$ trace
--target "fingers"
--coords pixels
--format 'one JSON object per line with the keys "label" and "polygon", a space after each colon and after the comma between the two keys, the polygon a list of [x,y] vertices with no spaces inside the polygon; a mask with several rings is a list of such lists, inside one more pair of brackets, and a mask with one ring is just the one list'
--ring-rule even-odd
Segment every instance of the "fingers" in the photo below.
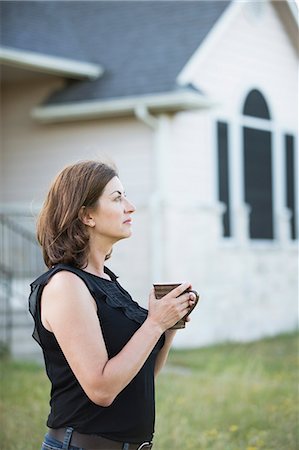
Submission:
{"label": "fingers", "polygon": [[[175,299],[177,303],[180,314],[184,315],[183,316],[183,317],[187,315],[190,311],[194,305],[196,301],[196,296],[195,294],[190,292],[182,295],[178,298]],[[189,319],[187,320],[187,316],[186,319],[187,322]]]}
{"label": "fingers", "polygon": [[150,291],[149,300],[149,314],[151,318],[161,325],[162,329],[167,329],[183,317],[187,317],[196,300],[196,295],[192,292],[185,292],[192,287],[190,283],[186,282],[174,289],[159,300],[156,299],[154,286]]}
{"label": "fingers", "polygon": [[189,298],[189,294],[185,294],[180,297],[175,299],[175,302],[178,313],[183,317],[185,315],[190,311],[191,303],[190,305],[191,300]]}
{"label": "fingers", "polygon": [[187,282],[185,282],[168,293],[167,296],[173,296],[178,297],[182,294],[188,289],[190,289],[192,288],[191,283]]}
{"label": "fingers", "polygon": [[[164,299],[168,298],[169,300],[171,299],[175,299],[175,300],[178,305],[182,305],[186,302],[187,307],[192,307],[196,299],[196,295],[192,292],[185,292],[188,288],[192,285],[189,283],[185,283],[181,285],[174,289],[166,295],[165,295]],[[150,301],[156,300],[154,287],[152,289],[151,287],[149,298],[150,296]],[[186,293],[184,294],[181,293],[184,292]]]}
{"label": "fingers", "polygon": [[186,303],[188,306],[192,306],[195,302],[196,298],[195,294],[191,292],[186,292],[188,293],[183,294],[177,298],[176,299],[177,302],[182,304]]}

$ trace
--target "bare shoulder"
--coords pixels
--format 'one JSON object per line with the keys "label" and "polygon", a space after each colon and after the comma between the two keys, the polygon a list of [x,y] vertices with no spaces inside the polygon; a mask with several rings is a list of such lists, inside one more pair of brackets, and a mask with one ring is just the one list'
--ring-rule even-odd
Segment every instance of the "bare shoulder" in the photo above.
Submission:
{"label": "bare shoulder", "polygon": [[97,312],[97,306],[95,301],[84,282],[80,277],[73,273],[68,271],[60,271],[52,276],[48,283],[43,290],[41,300],[41,317],[44,327],[50,331],[56,331],[60,329],[66,329],[66,323],[70,321],[74,323],[84,322],[83,318],[92,317]]}
{"label": "bare shoulder", "polygon": [[83,281],[79,276],[72,272],[66,270],[62,270],[53,275],[49,280],[46,286],[49,289],[60,289],[66,287],[71,287],[74,283],[77,287],[81,285],[86,285]]}
{"label": "bare shoulder", "polygon": [[44,288],[42,296],[43,302],[49,299],[55,302],[55,300],[59,301],[63,298],[65,302],[71,299],[73,303],[75,300],[80,301],[80,299],[84,300],[87,298],[92,298],[92,297],[86,285],[82,279],[74,273],[64,270],[58,272],[51,277],[49,281]]}

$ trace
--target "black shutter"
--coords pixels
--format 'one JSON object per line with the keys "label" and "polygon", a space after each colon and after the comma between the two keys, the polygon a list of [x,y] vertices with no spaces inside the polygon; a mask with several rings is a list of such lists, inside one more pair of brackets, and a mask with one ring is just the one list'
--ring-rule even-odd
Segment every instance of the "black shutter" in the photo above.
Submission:
{"label": "black shutter", "polygon": [[220,201],[226,205],[226,210],[223,216],[223,233],[224,237],[231,237],[230,210],[229,183],[229,174],[228,151],[228,127],[227,123],[223,122],[217,122],[217,136],[218,158],[218,197]]}
{"label": "black shutter", "polygon": [[273,231],[272,182],[272,164],[271,141],[271,133],[267,131],[243,127],[244,160],[245,201],[251,206],[250,222],[250,237],[253,239],[273,239],[274,235]]}
{"label": "black shutter", "polygon": [[295,156],[294,137],[291,135],[285,135],[285,160],[286,166],[285,164],[286,184],[286,206],[290,209],[292,213],[291,222],[291,239],[297,239],[296,222],[297,217],[296,214],[295,189]]}

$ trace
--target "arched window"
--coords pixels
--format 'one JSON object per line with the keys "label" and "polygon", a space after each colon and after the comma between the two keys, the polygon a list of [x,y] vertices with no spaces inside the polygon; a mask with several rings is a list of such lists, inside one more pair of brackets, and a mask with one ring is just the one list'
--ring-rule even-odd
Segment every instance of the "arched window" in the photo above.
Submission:
{"label": "arched window", "polygon": [[298,239],[298,195],[296,162],[298,157],[297,153],[296,134],[291,130],[280,129],[278,124],[274,122],[274,118],[266,100],[262,93],[257,89],[251,89],[244,99],[237,118],[232,118],[231,122],[225,117],[219,117],[216,122],[217,188],[218,200],[226,207],[222,216],[222,237],[229,238],[239,236],[247,236],[246,222],[239,219],[238,211],[247,212],[247,208],[243,208],[245,203],[250,206],[249,225],[249,237],[253,240],[267,240],[280,239],[288,233],[286,220],[285,207],[290,213],[290,238],[294,240]]}
{"label": "arched window", "polygon": [[266,102],[263,96],[258,90],[254,89],[255,90],[251,90],[249,94],[248,94],[244,103],[243,114],[246,116],[250,116],[259,118],[264,119],[271,119],[270,116],[269,110]]}
{"label": "arched window", "polygon": [[[251,208],[249,229],[251,239],[274,239],[273,220],[273,194],[272,159],[272,138],[270,129],[266,121],[271,119],[266,100],[258,90],[255,89],[250,91],[245,100],[243,110],[244,121],[247,125],[243,127],[244,177],[244,200]],[[253,119],[246,121],[246,117]]]}

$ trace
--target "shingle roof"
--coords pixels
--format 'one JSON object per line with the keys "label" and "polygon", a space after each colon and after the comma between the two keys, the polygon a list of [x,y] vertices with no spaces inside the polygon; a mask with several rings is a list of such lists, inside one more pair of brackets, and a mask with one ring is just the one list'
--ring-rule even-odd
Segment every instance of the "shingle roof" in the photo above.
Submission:
{"label": "shingle roof", "polygon": [[177,89],[175,81],[178,74],[201,43],[230,2],[226,1],[197,1],[18,1],[1,1],[1,44],[5,46],[32,51],[99,64],[105,69],[104,75],[96,81],[72,81],[62,90],[51,95],[46,103],[55,104],[100,99],[107,99],[172,91]]}

